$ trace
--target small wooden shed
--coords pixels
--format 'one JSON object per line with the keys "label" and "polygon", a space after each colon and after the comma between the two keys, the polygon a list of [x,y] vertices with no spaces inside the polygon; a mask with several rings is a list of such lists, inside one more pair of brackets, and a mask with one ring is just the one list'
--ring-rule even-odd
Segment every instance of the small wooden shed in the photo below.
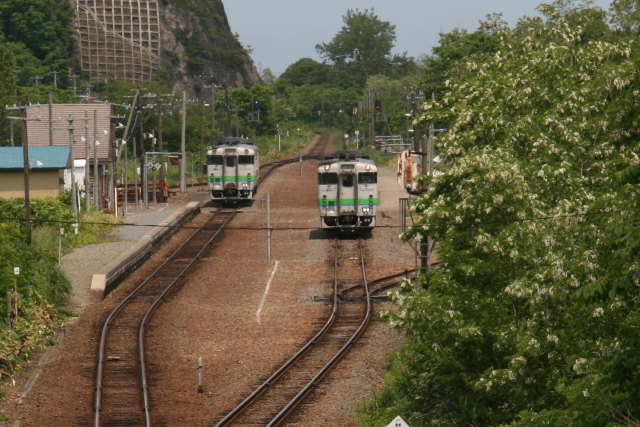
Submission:
{"label": "small wooden shed", "polygon": [[[41,147],[28,147],[29,166],[29,192],[30,198],[39,198],[56,197],[64,191],[64,171],[72,166],[69,146],[41,146]],[[0,199],[24,198],[25,194],[23,147],[0,147]]]}

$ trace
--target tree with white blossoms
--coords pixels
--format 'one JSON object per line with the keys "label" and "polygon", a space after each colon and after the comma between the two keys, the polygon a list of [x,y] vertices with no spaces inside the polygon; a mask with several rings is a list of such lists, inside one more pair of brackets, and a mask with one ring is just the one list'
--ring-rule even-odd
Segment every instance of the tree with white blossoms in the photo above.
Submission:
{"label": "tree with white blossoms", "polygon": [[437,150],[443,159],[443,173],[423,182],[428,190],[410,206],[417,223],[404,239],[434,239],[440,264],[414,283],[406,283],[392,296],[399,309],[386,314],[390,323],[406,332],[408,343],[395,354],[383,389],[362,408],[361,420],[376,426],[400,414],[412,425],[515,425],[610,426],[640,424],[640,300],[638,294],[638,179],[640,143],[640,47],[636,38],[606,28],[603,11],[573,7],[565,1],[540,6],[543,18],[523,18],[515,28],[500,27],[498,50],[467,62],[464,80],[449,80],[442,99],[424,105],[420,126],[432,121],[449,123],[448,132],[437,139]]}

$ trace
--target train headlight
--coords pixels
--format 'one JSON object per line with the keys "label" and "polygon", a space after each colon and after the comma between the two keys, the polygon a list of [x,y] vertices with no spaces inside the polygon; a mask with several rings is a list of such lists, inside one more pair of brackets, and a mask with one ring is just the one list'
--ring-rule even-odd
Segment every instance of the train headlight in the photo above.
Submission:
{"label": "train headlight", "polygon": [[247,183],[243,183],[242,185],[242,189],[246,189],[244,190],[248,189],[248,185]]}
{"label": "train headlight", "polygon": [[326,164],[328,165],[324,165],[324,169],[327,171],[330,170],[330,165]]}
{"label": "train headlight", "polygon": [[369,214],[371,211],[370,207],[363,207],[362,210],[363,214]]}

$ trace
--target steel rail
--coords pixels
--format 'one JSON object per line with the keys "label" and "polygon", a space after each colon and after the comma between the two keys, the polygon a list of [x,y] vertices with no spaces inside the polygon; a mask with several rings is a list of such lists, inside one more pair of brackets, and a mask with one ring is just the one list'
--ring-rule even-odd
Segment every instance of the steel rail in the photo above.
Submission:
{"label": "steel rail", "polygon": [[[268,389],[299,360],[330,331],[338,315],[338,302],[340,301],[338,289],[340,283],[338,279],[339,259],[338,239],[334,239],[334,264],[333,303],[331,312],[327,320],[320,330],[297,352],[285,362],[266,380],[221,420],[215,425],[219,427],[228,425],[239,416],[257,399]],[[320,380],[335,364],[361,335],[370,321],[371,303],[366,276],[362,240],[358,238],[358,244],[360,263],[366,299],[366,310],[365,315],[358,328],[347,341],[318,372],[275,416],[268,425],[277,425],[288,415],[317,384]]]}
{"label": "steel rail", "polygon": [[[333,324],[336,318],[338,308],[337,287],[337,281],[334,280],[333,295],[333,303],[330,316],[322,327],[302,348],[286,361],[270,376],[248,396],[222,419],[215,425],[219,427],[227,425],[241,413],[256,399],[279,378],[317,342],[322,338]],[[334,239],[334,249],[337,245],[337,239]],[[337,269],[337,256],[335,261]]]}
{"label": "steel rail", "polygon": [[[100,419],[102,407],[102,394],[105,359],[106,340],[108,332],[113,320],[123,307],[130,303],[152,278],[176,257],[178,253],[190,243],[202,230],[209,222],[200,227],[185,240],[173,253],[144,280],[112,310],[103,324],[98,352],[94,408],[94,427],[100,427]],[[222,229],[233,216],[232,214],[224,223]],[[186,270],[185,269],[179,275],[180,278]],[[159,297],[161,298],[166,294],[164,293]],[[149,426],[149,420],[147,419],[147,426]],[[199,257],[202,251],[198,252]],[[173,286],[174,281],[169,286]]]}
{"label": "steel rail", "polygon": [[[365,292],[366,310],[364,318],[357,329],[348,340],[330,360],[288,404],[269,422],[268,426],[277,426],[297,407],[308,393],[311,392],[328,371],[333,368],[337,361],[341,359],[362,334],[370,322],[371,314],[371,301],[366,274],[366,270],[364,258],[364,253],[362,245],[362,239],[358,238],[358,245],[360,260],[361,270],[363,281],[363,287]],[[337,264],[338,257],[336,248],[336,259],[334,267],[335,270],[334,275],[335,277],[334,290],[337,290],[338,284],[338,262]],[[337,292],[334,292],[334,298],[337,298]]]}
{"label": "steel rail", "polygon": [[[171,282],[146,312],[140,324],[138,339],[138,347],[140,355],[141,371],[141,379],[143,398],[143,404],[145,412],[145,422],[147,427],[151,427],[151,413],[150,406],[149,389],[147,381],[145,352],[144,339],[146,330],[146,326],[151,317],[167,294],[171,291],[180,278],[182,278],[194,263],[199,260],[201,255],[218,236],[222,231],[226,225],[234,217],[235,213],[234,211],[223,223],[219,224],[217,230],[207,241],[188,264],[184,268]],[[210,223],[208,222],[204,226],[199,229],[198,233]]]}
{"label": "steel rail", "polygon": [[[408,278],[410,275],[415,273],[415,269],[407,269],[402,272],[396,273],[375,279],[368,282],[370,293],[374,294],[375,293],[390,287],[393,287],[397,285],[399,279],[404,278]],[[343,296],[353,290],[358,288],[358,285],[354,285],[343,289],[340,291],[339,295]]]}

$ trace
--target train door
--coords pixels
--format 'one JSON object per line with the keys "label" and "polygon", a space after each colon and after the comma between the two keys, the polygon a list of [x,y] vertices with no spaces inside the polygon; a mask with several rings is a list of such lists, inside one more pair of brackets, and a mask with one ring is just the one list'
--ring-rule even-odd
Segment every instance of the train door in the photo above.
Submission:
{"label": "train door", "polygon": [[233,196],[237,193],[238,183],[238,167],[236,153],[236,149],[225,149],[224,154],[223,177],[223,182],[225,195],[229,196]]}
{"label": "train door", "polygon": [[340,221],[342,225],[355,225],[357,218],[357,214],[358,186],[356,180],[356,175],[353,169],[353,165],[343,165],[343,169],[340,174],[338,186],[339,190],[339,213]]}
{"label": "train door", "polygon": [[216,154],[213,153],[208,156],[208,164],[207,177],[210,191],[214,191],[215,194],[211,193],[215,197],[220,197],[221,192],[223,187],[223,178],[224,159],[222,155]]}
{"label": "train door", "polygon": [[[246,153],[238,156],[238,180],[241,191],[248,193],[244,196],[247,197],[249,192],[253,188],[253,184],[256,177],[254,175],[254,165],[255,159],[253,155]],[[247,152],[249,150],[244,150]]]}

